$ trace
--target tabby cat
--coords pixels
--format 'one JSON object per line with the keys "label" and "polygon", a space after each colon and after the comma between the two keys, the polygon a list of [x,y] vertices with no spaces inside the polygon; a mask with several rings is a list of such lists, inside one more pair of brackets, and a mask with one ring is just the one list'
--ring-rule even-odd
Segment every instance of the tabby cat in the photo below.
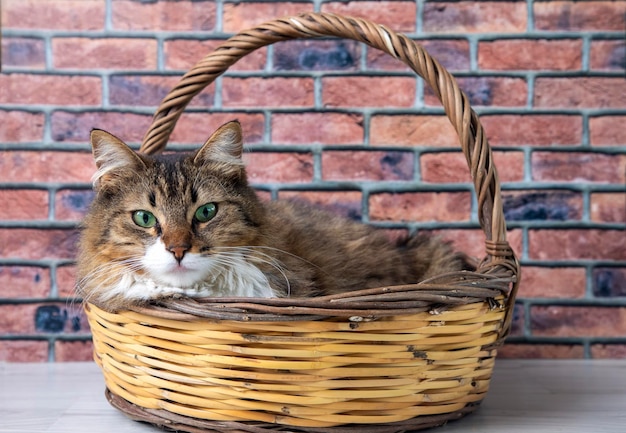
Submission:
{"label": "tabby cat", "polygon": [[243,145],[240,123],[234,121],[221,126],[196,153],[149,156],[136,153],[116,137],[102,130],[92,130],[91,140],[97,171],[94,176],[95,199],[83,223],[78,258],[78,295],[110,312],[170,296],[217,297],[230,296],[257,297],[310,297],[367,288],[416,282],[442,273],[470,268],[464,255],[453,252],[447,244],[425,236],[415,236],[393,243],[385,233],[366,225],[342,218],[305,204],[285,201],[261,202],[248,184],[242,159]]}

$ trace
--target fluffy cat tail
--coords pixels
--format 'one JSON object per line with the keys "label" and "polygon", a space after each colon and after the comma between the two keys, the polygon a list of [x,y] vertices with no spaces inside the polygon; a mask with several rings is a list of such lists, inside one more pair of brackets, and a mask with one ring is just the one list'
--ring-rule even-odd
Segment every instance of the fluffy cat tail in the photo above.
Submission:
{"label": "fluffy cat tail", "polygon": [[412,268],[418,281],[422,281],[442,274],[464,270],[468,271],[472,271],[476,270],[476,262],[465,254],[454,250],[450,242],[443,241],[437,237],[427,234],[419,233],[400,242],[399,247],[404,251],[408,266]]}

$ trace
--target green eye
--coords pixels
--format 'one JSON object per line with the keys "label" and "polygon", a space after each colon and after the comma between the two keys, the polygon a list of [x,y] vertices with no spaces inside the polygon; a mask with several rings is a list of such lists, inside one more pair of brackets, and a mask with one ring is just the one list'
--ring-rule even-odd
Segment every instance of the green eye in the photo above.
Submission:
{"label": "green eye", "polygon": [[133,213],[132,217],[134,222],[139,226],[145,228],[150,228],[154,227],[157,223],[156,217],[150,212],[142,210],[138,210]]}
{"label": "green eye", "polygon": [[200,222],[206,222],[214,218],[217,212],[217,205],[214,203],[208,203],[201,206],[196,210],[195,214],[195,218]]}

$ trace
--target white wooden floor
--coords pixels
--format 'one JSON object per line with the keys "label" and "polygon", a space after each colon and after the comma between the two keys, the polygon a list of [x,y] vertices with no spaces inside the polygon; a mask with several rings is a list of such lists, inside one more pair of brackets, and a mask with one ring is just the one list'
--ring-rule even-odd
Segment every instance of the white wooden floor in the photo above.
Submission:
{"label": "white wooden floor", "polygon": [[[498,360],[489,393],[479,410],[463,419],[430,431],[440,433],[478,432],[483,433],[554,433],[558,432],[579,433],[626,432],[626,360],[604,361],[577,360],[573,361],[524,361]],[[132,421],[108,405],[103,394],[104,386],[100,371],[94,363],[9,364],[0,362],[0,433],[36,433],[43,432],[66,433],[148,433],[157,433],[161,431],[155,427]]]}

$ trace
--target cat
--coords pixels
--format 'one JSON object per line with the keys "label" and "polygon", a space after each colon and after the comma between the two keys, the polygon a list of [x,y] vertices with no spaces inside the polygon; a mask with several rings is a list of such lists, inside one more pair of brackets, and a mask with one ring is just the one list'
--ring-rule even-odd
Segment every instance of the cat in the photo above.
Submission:
{"label": "cat", "polygon": [[95,198],[82,224],[79,244],[77,292],[84,300],[112,312],[171,296],[212,297],[236,296],[247,297],[312,297],[369,288],[412,283],[447,272],[473,269],[466,255],[453,251],[449,244],[424,235],[406,237],[394,243],[385,232],[362,223],[346,219],[304,203],[289,201],[261,201],[248,183],[242,158],[243,148],[240,122],[232,121],[220,127],[198,151],[186,154],[144,155],[135,152],[118,138],[102,130],[92,130],[91,143],[97,170],[93,178]]}

